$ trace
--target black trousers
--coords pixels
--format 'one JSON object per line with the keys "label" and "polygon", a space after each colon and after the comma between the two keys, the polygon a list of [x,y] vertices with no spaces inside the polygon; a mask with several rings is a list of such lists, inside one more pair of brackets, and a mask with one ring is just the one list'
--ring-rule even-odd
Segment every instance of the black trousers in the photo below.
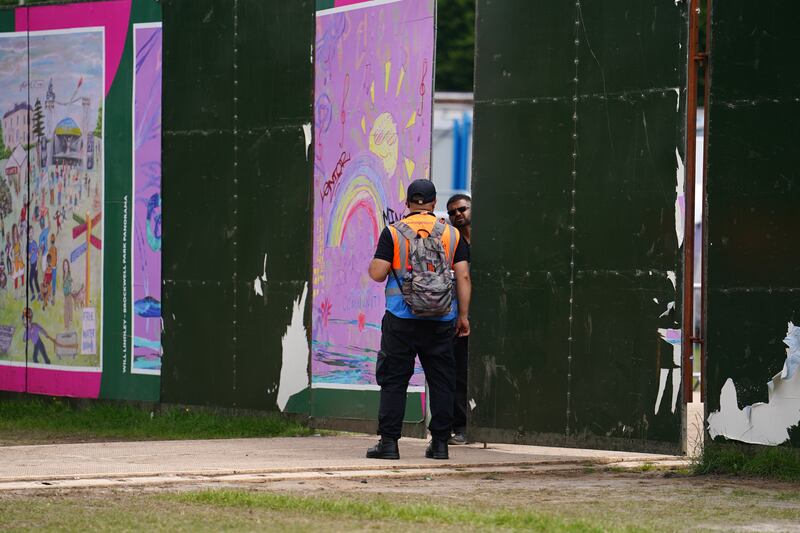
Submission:
{"label": "black trousers", "polygon": [[50,360],[47,354],[46,349],[40,337],[35,344],[33,354],[33,362],[38,364],[38,357],[41,352],[43,359],[46,364],[50,364]]}
{"label": "black trousers", "polygon": [[454,352],[456,376],[456,384],[454,397],[453,418],[453,433],[466,433],[468,404],[467,395],[468,367],[468,337],[456,337],[454,343]]}
{"label": "black trousers", "polygon": [[38,266],[36,262],[32,262],[29,266],[29,276],[28,283],[31,294],[32,296],[35,291],[38,299],[41,293],[39,284],[38,275]]}
{"label": "black trousers", "polygon": [[388,312],[383,317],[381,347],[376,364],[376,381],[381,387],[379,412],[378,435],[394,439],[400,439],[405,410],[407,386],[413,374],[415,357],[419,356],[429,387],[431,414],[431,420],[428,427],[433,437],[438,440],[445,440],[449,438],[452,424],[455,383],[455,367],[453,353],[453,341],[455,333],[454,321],[447,322],[398,318]]}

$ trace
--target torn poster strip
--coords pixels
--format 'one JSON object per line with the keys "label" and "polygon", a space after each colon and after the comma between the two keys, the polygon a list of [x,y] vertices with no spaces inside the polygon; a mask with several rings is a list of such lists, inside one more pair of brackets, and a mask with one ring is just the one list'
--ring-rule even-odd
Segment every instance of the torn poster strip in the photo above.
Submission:
{"label": "torn poster strip", "polygon": [[312,141],[311,122],[302,125],[303,132],[305,141],[305,149],[306,161],[308,161],[308,152]]}
{"label": "torn poster strip", "polygon": [[672,368],[661,368],[659,378],[659,387],[654,410],[656,416],[659,412],[666,386],[668,377],[672,375],[671,386],[671,413],[675,412],[682,377],[681,366],[682,361],[681,356],[681,329],[667,329],[659,328],[658,332],[662,340],[670,344],[672,348],[673,354]]}
{"label": "torn poster strip", "polygon": [[285,408],[287,403],[291,396],[304,390],[309,386],[308,366],[309,358],[309,348],[306,329],[303,320],[308,286],[305,282],[302,294],[294,303],[291,322],[282,338],[282,363],[277,398],[277,405],[282,412]]}
{"label": "torn poster strip", "polygon": [[788,430],[800,422],[800,354],[800,328],[789,322],[786,337],[783,341],[787,347],[786,360],[781,372],[777,374],[767,383],[768,391],[768,401],[758,403],[739,409],[735,385],[732,379],[727,379],[721,391],[720,400],[720,409],[708,415],[708,430],[712,438],[719,436],[747,443],[776,446],[790,439]]}
{"label": "torn poster strip", "polygon": [[676,190],[675,213],[675,227],[678,247],[683,246],[685,228],[684,227],[685,195],[684,187],[685,179],[685,169],[684,164],[677,147],[675,151],[677,165],[676,174]]}
{"label": "torn poster strip", "polygon": [[262,282],[265,283],[267,282],[266,269],[267,255],[265,252],[264,259],[263,268],[263,272],[261,276],[257,276],[254,280],[254,291],[256,295],[260,296],[264,295],[262,287]]}

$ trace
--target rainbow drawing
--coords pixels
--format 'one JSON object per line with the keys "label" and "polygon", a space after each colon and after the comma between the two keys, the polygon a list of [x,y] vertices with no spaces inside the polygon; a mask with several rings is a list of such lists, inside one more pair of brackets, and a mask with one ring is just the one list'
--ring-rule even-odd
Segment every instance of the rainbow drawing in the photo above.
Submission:
{"label": "rainbow drawing", "polygon": [[381,231],[384,227],[383,213],[386,205],[386,197],[382,184],[382,177],[370,164],[369,160],[359,160],[354,165],[347,169],[349,171],[338,185],[336,193],[332,201],[332,208],[327,226],[326,239],[326,247],[339,247],[350,220],[357,211],[364,210],[368,213],[373,224],[373,242],[377,243]]}

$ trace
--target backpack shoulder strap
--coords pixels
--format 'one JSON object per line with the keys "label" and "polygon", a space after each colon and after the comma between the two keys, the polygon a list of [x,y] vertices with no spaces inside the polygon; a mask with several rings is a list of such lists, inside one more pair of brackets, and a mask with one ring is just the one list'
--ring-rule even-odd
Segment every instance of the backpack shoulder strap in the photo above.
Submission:
{"label": "backpack shoulder strap", "polygon": [[417,234],[409,225],[402,221],[398,221],[393,224],[397,231],[401,234],[408,240],[412,240],[416,238]]}
{"label": "backpack shoulder strap", "polygon": [[405,272],[408,259],[410,241],[416,238],[416,234],[413,229],[402,221],[398,221],[393,225],[396,230],[398,240],[399,262],[401,272]]}
{"label": "backpack shoulder strap", "polygon": [[441,239],[442,236],[447,227],[443,219],[437,219],[434,225],[430,234],[431,237],[437,238]]}

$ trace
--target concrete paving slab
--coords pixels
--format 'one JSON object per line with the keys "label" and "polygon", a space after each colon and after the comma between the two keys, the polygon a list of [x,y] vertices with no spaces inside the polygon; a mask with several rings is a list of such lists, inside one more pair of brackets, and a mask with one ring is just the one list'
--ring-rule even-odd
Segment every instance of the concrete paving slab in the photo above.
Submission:
{"label": "concrete paving slab", "polygon": [[319,479],[353,479],[362,480],[378,478],[411,478],[420,479],[428,477],[454,476],[466,474],[490,474],[517,473],[523,470],[532,473],[547,473],[557,471],[573,471],[582,467],[577,464],[545,464],[543,465],[504,465],[477,467],[459,467],[375,469],[308,471],[202,475],[192,474],[175,474],[87,478],[23,480],[0,481],[0,492],[18,490],[45,489],[81,489],[144,486],[167,487],[177,485],[208,485],[225,486],[286,481],[303,481]]}
{"label": "concrete paving slab", "polygon": [[450,461],[437,461],[424,458],[426,440],[405,438],[400,441],[401,460],[397,461],[365,459],[365,450],[376,442],[376,437],[349,436],[317,437],[92,443],[3,447],[0,462],[0,489],[78,486],[107,486],[111,484],[137,484],[192,482],[211,478],[235,480],[265,481],[269,479],[284,479],[286,475],[324,476],[335,475],[358,476],[427,471],[456,472],[513,468],[594,464],[635,464],[685,461],[678,457],[638,453],[508,445],[504,444],[450,446]]}

